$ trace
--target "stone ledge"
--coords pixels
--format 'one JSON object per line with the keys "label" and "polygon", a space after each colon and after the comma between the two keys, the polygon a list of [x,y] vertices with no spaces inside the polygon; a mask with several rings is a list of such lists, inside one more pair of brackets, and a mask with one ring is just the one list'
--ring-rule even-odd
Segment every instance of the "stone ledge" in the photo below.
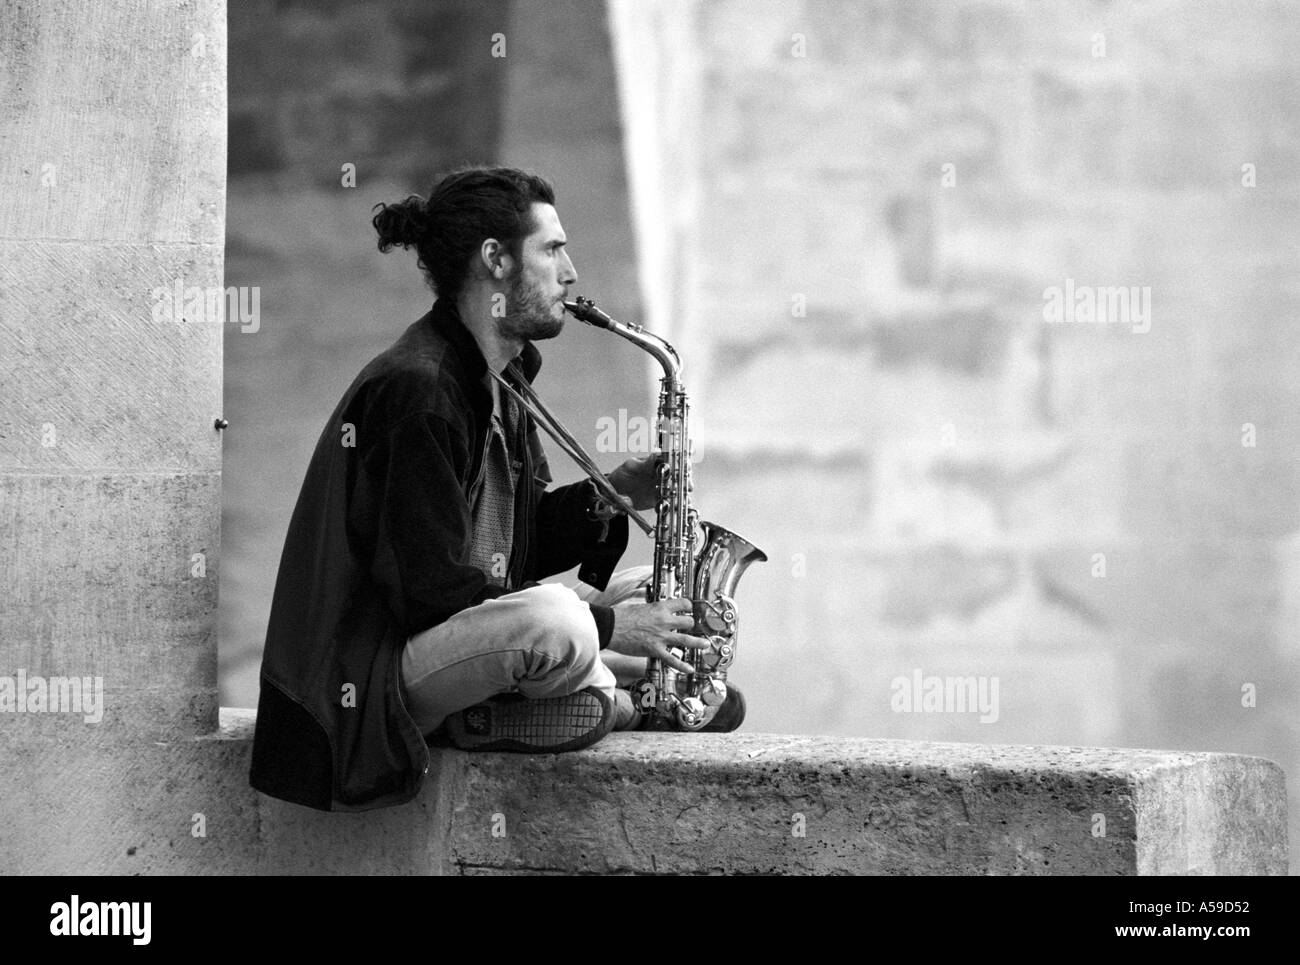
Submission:
{"label": "stone ledge", "polygon": [[[220,732],[194,740],[134,743],[110,739],[0,745],[0,775],[7,790],[0,802],[0,873],[258,873],[535,874],[558,873],[1159,874],[1286,874],[1286,794],[1281,769],[1264,759],[1217,753],[939,743],[748,734],[730,735],[615,734],[587,751],[553,757],[435,751],[425,788],[409,805],[360,814],[324,814],[261,796],[247,786],[253,711],[223,709]],[[195,836],[195,814],[203,814],[203,836]]]}
{"label": "stone ledge", "polygon": [[[666,735],[615,734],[584,754],[519,760],[473,755],[467,760],[448,845],[449,858],[461,871],[490,873],[553,870],[625,873],[1102,874],[1284,874],[1287,868],[1285,795],[1282,771],[1269,761],[1233,755],[1164,753],[1158,751],[958,744],[764,735]],[[504,815],[506,836],[492,837],[492,815]]]}

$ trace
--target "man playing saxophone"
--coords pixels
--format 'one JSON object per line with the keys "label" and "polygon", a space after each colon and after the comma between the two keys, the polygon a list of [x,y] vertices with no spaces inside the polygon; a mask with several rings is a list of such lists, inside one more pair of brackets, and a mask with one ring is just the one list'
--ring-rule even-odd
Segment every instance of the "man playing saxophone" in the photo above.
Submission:
{"label": "man playing saxophone", "polygon": [[[555,489],[533,420],[517,401],[541,365],[535,342],[558,336],[564,325],[566,296],[577,279],[549,183],[516,169],[475,167],[442,177],[425,200],[415,196],[380,208],[373,218],[381,251],[412,247],[437,299],[431,309],[361,371],[338,404],[318,441],[285,539],[264,652],[250,783],[265,793],[324,810],[358,810],[397,804],[413,798],[429,765],[426,737],[443,736],[463,749],[553,752],[590,746],[614,728],[636,727],[642,716],[620,683],[644,674],[647,663],[688,674],[695,668],[681,658],[705,646],[688,598],[645,603],[648,568],[613,573],[627,543],[627,510],[655,506],[658,459],[628,459],[599,486],[589,480]],[[733,730],[743,720],[743,700],[734,688],[705,730]],[[536,581],[576,566],[584,591]]]}

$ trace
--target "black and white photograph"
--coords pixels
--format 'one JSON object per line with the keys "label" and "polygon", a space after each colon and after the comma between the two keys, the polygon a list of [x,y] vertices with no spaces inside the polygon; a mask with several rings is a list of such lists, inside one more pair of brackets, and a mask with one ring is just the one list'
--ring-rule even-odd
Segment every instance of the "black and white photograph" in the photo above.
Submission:
{"label": "black and white photograph", "polygon": [[1165,936],[1219,942],[1262,937],[1243,880],[1292,874],[1300,752],[1300,3],[1181,0],[0,0],[0,875],[48,876],[24,931],[142,946],[175,915],[112,890],[115,879],[420,876],[846,876],[949,879],[942,893],[983,900],[969,878],[1164,878],[1069,912],[1107,945]]}

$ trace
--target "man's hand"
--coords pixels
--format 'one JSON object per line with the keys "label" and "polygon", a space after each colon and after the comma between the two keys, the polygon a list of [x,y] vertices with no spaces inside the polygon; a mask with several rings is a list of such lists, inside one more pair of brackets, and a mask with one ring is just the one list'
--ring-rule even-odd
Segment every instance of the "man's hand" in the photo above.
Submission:
{"label": "man's hand", "polygon": [[622,605],[614,608],[614,628],[607,650],[631,656],[655,658],[682,672],[693,673],[695,668],[668,652],[669,647],[701,648],[710,645],[706,639],[689,635],[686,631],[693,629],[692,605],[690,599],[670,599],[655,603]]}
{"label": "man's hand", "polygon": [[629,499],[635,509],[640,510],[650,509],[655,506],[657,491],[657,467],[660,460],[660,453],[654,453],[646,457],[629,459],[607,476],[616,491]]}

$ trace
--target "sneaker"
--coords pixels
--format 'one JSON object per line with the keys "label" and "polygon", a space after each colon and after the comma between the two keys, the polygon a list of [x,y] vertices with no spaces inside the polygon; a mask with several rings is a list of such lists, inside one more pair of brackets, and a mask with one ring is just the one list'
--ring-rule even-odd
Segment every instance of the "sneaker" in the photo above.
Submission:
{"label": "sneaker", "polygon": [[554,753],[577,750],[593,745],[609,733],[617,719],[615,705],[605,693],[592,686],[573,694],[560,698],[529,699],[517,694],[501,695],[452,715],[447,720],[446,731],[453,745],[467,751],[497,751],[527,753]]}
{"label": "sneaker", "polygon": [[737,730],[743,722],[746,714],[746,703],[742,692],[733,684],[727,683],[727,698],[711,721],[702,728],[700,732],[731,732]]}

